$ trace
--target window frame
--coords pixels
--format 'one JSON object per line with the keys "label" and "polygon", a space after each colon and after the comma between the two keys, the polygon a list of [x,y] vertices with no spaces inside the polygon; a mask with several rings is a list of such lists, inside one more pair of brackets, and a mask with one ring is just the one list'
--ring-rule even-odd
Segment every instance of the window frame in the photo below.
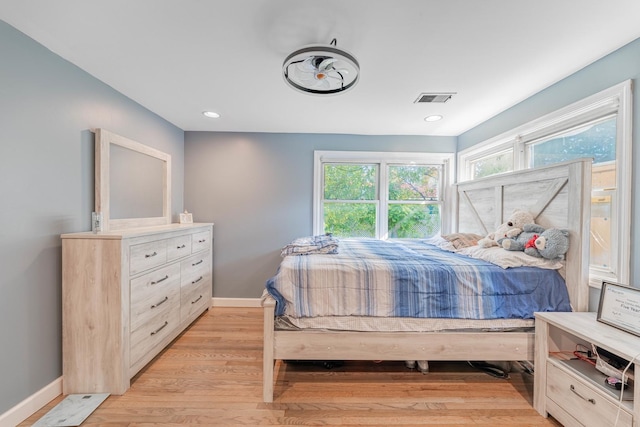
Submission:
{"label": "window frame", "polygon": [[455,194],[453,190],[454,168],[455,153],[394,152],[340,151],[314,151],[314,180],[313,203],[313,234],[323,234],[323,202],[324,198],[323,165],[327,163],[368,164],[378,164],[378,172],[379,176],[378,189],[376,228],[375,238],[384,240],[388,239],[388,217],[387,213],[388,195],[388,166],[407,164],[425,165],[434,164],[442,165],[441,190],[441,207],[442,233],[447,233],[451,231],[453,225],[451,212],[453,212]]}
{"label": "window frame", "polygon": [[631,232],[629,227],[631,223],[632,189],[632,92],[633,84],[630,79],[616,85],[490,139],[458,152],[458,182],[472,180],[470,163],[475,160],[502,151],[513,150],[514,158],[513,171],[528,169],[526,151],[531,143],[552,135],[566,132],[575,127],[608,116],[616,116],[616,187],[618,191],[618,202],[616,209],[617,233],[611,237],[618,251],[614,275],[607,275],[599,269],[591,268],[589,286],[600,289],[603,281],[615,281],[619,283],[629,283],[630,273]]}

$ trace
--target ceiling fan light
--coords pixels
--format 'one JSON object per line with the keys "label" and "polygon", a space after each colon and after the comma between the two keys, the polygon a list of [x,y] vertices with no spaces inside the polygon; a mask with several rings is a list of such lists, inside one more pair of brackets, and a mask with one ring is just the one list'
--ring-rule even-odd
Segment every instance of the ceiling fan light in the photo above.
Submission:
{"label": "ceiling fan light", "polygon": [[334,38],[331,45],[312,45],[303,47],[295,51],[286,57],[283,63],[283,76],[286,83],[291,87],[301,92],[310,94],[327,95],[341,93],[353,88],[358,81],[360,68],[357,59],[351,54],[336,47]]}

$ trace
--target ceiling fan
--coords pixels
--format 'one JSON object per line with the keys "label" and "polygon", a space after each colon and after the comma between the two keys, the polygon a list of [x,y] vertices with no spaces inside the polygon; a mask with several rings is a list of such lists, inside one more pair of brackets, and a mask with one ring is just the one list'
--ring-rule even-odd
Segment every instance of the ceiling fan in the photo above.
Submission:
{"label": "ceiling fan", "polygon": [[348,90],[355,86],[359,78],[359,63],[353,55],[336,47],[336,39],[333,39],[329,45],[314,45],[306,46],[295,51],[286,58],[283,64],[283,75],[286,82],[294,89],[311,94],[337,94]]}

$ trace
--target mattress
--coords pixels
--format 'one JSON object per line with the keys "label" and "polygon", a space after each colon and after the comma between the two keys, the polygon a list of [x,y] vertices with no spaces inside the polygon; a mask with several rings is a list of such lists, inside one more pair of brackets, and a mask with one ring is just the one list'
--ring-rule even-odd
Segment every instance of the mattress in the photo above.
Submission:
{"label": "mattress", "polygon": [[284,315],[275,318],[275,329],[280,330],[305,330],[342,331],[375,332],[488,332],[533,332],[535,324],[534,319],[460,319],[426,318],[388,317],[342,316],[330,316],[297,318]]}
{"label": "mattress", "polygon": [[276,301],[276,315],[296,319],[324,317],[342,317],[350,320],[354,317],[487,320],[492,319],[532,319],[536,311],[572,311],[565,282],[557,271],[532,267],[502,268],[489,262],[442,250],[422,240],[385,241],[372,239],[340,239],[337,253],[284,257],[276,275],[267,281],[266,290]]}

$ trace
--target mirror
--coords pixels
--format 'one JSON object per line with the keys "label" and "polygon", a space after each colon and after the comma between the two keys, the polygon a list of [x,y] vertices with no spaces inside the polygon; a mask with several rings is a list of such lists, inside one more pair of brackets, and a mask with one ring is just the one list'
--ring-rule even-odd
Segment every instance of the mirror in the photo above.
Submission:
{"label": "mirror", "polygon": [[95,211],[102,214],[102,231],[111,231],[167,224],[171,223],[171,159],[170,155],[103,129],[96,129],[95,134]]}
{"label": "mirror", "polygon": [[163,185],[164,163],[161,159],[143,154],[115,144],[110,144],[110,153],[109,179],[110,191],[110,216],[112,220],[117,219],[150,217],[158,217],[163,216]]}

